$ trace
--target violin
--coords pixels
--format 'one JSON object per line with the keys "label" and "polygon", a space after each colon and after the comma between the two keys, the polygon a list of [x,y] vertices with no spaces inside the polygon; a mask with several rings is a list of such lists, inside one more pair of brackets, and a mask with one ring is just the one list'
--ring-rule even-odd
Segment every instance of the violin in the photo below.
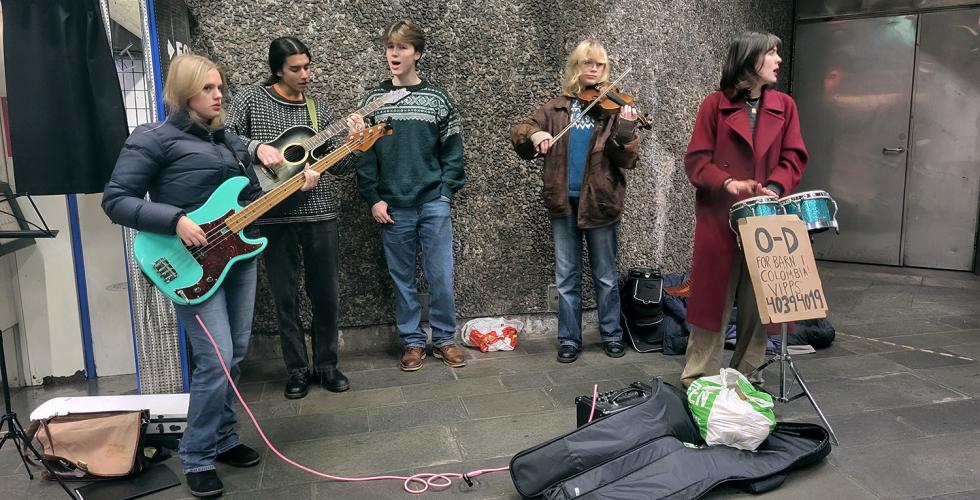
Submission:
{"label": "violin", "polygon": [[[604,114],[618,114],[622,106],[631,106],[633,102],[632,96],[620,92],[616,84],[626,76],[632,69],[628,69],[612,82],[607,84],[600,84],[584,89],[577,96],[588,103],[581,115],[573,120],[551,139],[551,145],[556,144],[575,124],[579,120],[590,110],[597,105],[602,106]],[[649,131],[652,127],[648,117],[637,112],[637,117],[641,126]],[[541,154],[536,152],[534,158]]]}
{"label": "violin", "polygon": [[[620,110],[623,106],[630,106],[635,108],[634,101],[632,96],[622,92],[617,86],[613,85],[599,101],[595,106],[599,107],[604,115],[611,116],[619,114]],[[600,83],[583,89],[578,93],[578,98],[590,104],[598,98],[603,92],[608,84]],[[637,110],[637,118],[639,123],[644,129],[649,130],[653,127],[648,115],[644,115]]]}

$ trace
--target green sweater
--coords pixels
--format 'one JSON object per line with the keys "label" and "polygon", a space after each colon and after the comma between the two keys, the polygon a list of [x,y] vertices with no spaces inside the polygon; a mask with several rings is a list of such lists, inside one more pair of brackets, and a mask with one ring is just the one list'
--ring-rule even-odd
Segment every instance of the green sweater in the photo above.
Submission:
{"label": "green sweater", "polygon": [[[357,185],[361,196],[372,206],[382,200],[394,207],[404,208],[415,207],[443,196],[451,197],[464,186],[463,149],[460,118],[450,97],[444,90],[423,80],[420,84],[406,87],[412,93],[396,103],[383,106],[373,114],[372,122],[389,121],[393,135],[380,138],[360,159],[357,166]],[[362,105],[396,88],[389,80],[366,94]]]}

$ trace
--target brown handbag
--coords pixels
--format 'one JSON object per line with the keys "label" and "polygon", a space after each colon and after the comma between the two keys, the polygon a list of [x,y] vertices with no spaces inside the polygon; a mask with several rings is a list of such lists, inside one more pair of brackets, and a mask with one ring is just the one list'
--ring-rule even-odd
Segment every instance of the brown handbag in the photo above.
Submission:
{"label": "brown handbag", "polygon": [[69,414],[32,422],[28,430],[28,436],[37,439],[41,446],[40,452],[43,460],[54,473],[63,479],[91,480],[103,478],[116,478],[138,473],[143,469],[146,461],[143,451],[143,441],[149,417],[148,410],[133,410]]}

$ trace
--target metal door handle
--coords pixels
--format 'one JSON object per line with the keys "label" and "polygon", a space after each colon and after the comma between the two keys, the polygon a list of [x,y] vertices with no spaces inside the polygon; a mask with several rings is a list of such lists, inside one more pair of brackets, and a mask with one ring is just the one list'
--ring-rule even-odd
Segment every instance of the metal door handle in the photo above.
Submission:
{"label": "metal door handle", "polygon": [[890,154],[888,153],[899,154],[905,152],[905,148],[901,147],[896,147],[892,148],[886,147],[882,149],[882,154]]}

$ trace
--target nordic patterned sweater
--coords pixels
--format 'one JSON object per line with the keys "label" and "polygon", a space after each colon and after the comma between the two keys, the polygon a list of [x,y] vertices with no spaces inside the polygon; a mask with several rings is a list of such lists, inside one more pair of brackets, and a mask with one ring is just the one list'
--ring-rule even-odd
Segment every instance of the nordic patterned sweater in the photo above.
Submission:
{"label": "nordic patterned sweater", "polygon": [[[301,125],[313,128],[305,101],[292,101],[283,97],[271,87],[248,86],[240,89],[235,93],[228,120],[228,125],[245,143],[254,163],[259,163],[256,154],[259,145],[270,142],[291,127]],[[334,175],[323,175],[319,183],[299,205],[273,217],[265,217],[255,222],[256,225],[281,223],[326,221],[337,218],[337,207],[332,192],[336,177],[342,175],[354,165],[356,160],[352,154],[327,171]],[[313,97],[317,119],[317,126],[322,130],[334,121],[333,114],[323,99]],[[332,150],[344,140],[339,134],[329,140],[327,149]]]}
{"label": "nordic patterned sweater", "polygon": [[371,116],[373,123],[389,120],[393,132],[391,136],[382,137],[359,159],[357,167],[357,183],[360,194],[371,205],[383,200],[393,207],[406,208],[415,207],[443,196],[450,198],[465,184],[461,120],[452,100],[443,89],[424,80],[420,84],[404,87],[396,87],[389,81],[382,82],[380,86],[369,91],[362,102],[363,105],[392,90],[405,87],[412,93],[395,103],[383,106]]}

